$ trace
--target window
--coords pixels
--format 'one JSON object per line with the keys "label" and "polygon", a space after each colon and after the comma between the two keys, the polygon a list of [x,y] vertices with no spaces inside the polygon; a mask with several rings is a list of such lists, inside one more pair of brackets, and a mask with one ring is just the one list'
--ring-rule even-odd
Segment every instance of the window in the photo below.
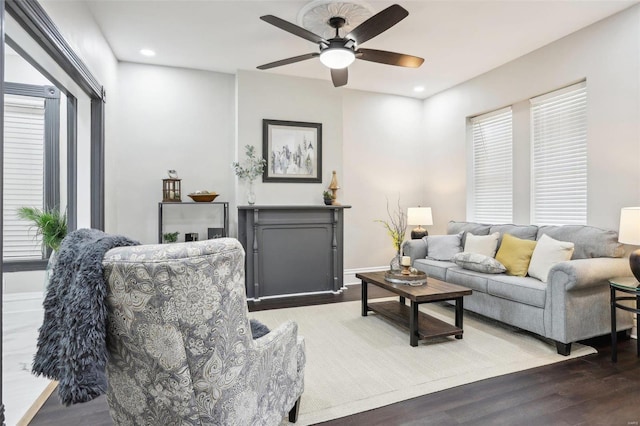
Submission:
{"label": "window", "polygon": [[59,91],[51,86],[34,86],[21,84],[5,83],[4,112],[4,180],[3,199],[4,203],[3,218],[3,262],[8,266],[13,263],[7,270],[28,269],[37,269],[48,254],[42,251],[41,239],[36,236],[31,223],[17,217],[16,211],[19,207],[26,206],[41,208],[58,207],[59,198],[58,181],[58,167]]}
{"label": "window", "polygon": [[532,223],[540,225],[555,224],[587,224],[587,98],[586,81],[578,84],[531,99],[532,151],[532,190],[531,209]]}
{"label": "window", "polygon": [[473,181],[472,208],[473,220],[488,223],[512,223],[513,209],[512,159],[512,111],[510,107],[475,117],[471,118],[472,132],[473,158]]}

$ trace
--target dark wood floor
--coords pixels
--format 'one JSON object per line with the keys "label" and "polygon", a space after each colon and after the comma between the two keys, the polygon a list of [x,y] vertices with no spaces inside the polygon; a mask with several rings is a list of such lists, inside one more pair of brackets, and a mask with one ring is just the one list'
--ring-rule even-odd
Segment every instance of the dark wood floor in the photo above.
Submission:
{"label": "dark wood floor", "polygon": [[[635,355],[636,340],[621,341],[618,345],[618,364],[612,364],[610,360],[610,344],[607,339],[594,339],[585,343],[597,348],[598,353],[577,359],[485,380],[412,399],[373,410],[323,423],[323,425],[416,426],[421,425],[601,425],[640,425],[640,359]],[[89,403],[66,407],[60,405],[54,392],[30,424],[43,426],[112,425],[104,396]],[[249,302],[249,311],[360,300],[359,286],[353,286],[340,295],[317,295]],[[370,285],[369,297],[385,297],[391,294]]]}

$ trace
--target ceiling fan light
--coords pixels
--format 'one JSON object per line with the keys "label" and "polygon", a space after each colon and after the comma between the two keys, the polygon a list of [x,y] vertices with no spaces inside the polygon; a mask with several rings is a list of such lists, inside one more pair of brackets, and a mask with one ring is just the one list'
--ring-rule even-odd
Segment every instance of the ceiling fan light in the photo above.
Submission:
{"label": "ceiling fan light", "polygon": [[341,69],[347,67],[355,61],[355,55],[353,50],[344,48],[328,48],[321,52],[320,57],[320,61],[326,66],[332,69]]}

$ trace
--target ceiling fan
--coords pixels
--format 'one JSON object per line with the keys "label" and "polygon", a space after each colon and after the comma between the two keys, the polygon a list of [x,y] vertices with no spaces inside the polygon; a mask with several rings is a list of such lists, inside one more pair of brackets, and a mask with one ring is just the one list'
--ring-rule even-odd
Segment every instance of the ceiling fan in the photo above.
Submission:
{"label": "ceiling fan", "polygon": [[366,20],[343,37],[339,37],[339,30],[345,25],[346,21],[344,17],[338,16],[331,17],[327,23],[330,27],[334,28],[336,33],[334,38],[326,39],[306,29],[272,15],[261,16],[260,19],[292,34],[318,44],[319,52],[305,54],[273,62],[256,67],[263,70],[290,64],[318,57],[323,64],[331,69],[331,78],[335,87],[346,85],[348,80],[348,66],[356,59],[398,66],[416,68],[422,65],[424,59],[419,57],[381,50],[359,48],[360,45],[387,30],[409,15],[408,11],[399,5],[394,4]]}

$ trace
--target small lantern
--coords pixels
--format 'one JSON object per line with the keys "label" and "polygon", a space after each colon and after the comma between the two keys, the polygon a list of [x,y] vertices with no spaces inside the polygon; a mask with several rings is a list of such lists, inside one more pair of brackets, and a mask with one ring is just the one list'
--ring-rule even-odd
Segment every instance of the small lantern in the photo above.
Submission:
{"label": "small lantern", "polygon": [[163,202],[181,202],[181,179],[172,178],[163,179]]}

